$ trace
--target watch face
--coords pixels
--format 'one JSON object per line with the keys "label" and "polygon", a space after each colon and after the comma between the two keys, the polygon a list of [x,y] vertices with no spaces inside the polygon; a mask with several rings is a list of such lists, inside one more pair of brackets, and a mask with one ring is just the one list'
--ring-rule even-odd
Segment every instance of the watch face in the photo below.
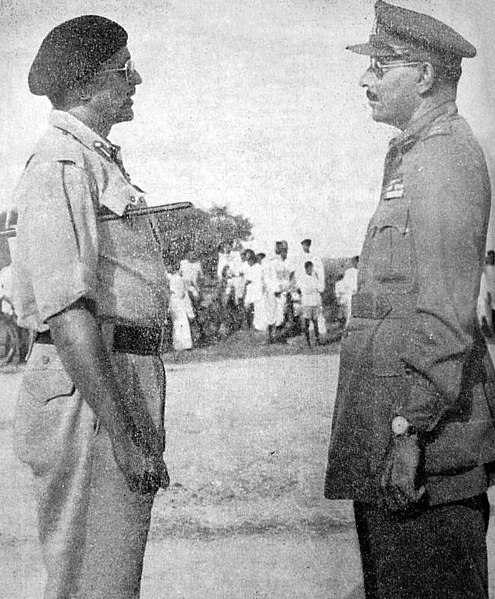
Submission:
{"label": "watch face", "polygon": [[401,416],[397,416],[393,418],[391,425],[392,431],[395,435],[401,435],[405,434],[408,430],[410,425],[406,418]]}

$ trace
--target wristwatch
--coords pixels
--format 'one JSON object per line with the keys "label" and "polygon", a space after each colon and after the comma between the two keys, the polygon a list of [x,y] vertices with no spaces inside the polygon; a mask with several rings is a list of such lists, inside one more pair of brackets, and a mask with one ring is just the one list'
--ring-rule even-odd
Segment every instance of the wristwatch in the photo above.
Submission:
{"label": "wristwatch", "polygon": [[417,434],[417,430],[405,417],[398,415],[393,418],[391,424],[391,429],[395,436],[411,436]]}

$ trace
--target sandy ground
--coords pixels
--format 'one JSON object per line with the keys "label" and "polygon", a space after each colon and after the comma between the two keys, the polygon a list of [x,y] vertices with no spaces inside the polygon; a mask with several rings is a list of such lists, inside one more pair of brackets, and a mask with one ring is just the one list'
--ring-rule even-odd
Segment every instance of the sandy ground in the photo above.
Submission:
{"label": "sandy ground", "polygon": [[[319,354],[169,365],[167,424],[168,432],[167,460],[172,478],[172,487],[157,498],[145,564],[142,599],[244,599],[363,599],[358,553],[349,502],[325,502],[321,492],[338,364],[337,355]],[[1,374],[0,379],[1,408],[0,423],[0,599],[40,599],[43,580],[43,571],[37,547],[34,507],[31,495],[29,472],[13,458],[11,446],[12,422],[18,374]],[[490,571],[494,571],[495,531],[492,524],[489,531]]]}

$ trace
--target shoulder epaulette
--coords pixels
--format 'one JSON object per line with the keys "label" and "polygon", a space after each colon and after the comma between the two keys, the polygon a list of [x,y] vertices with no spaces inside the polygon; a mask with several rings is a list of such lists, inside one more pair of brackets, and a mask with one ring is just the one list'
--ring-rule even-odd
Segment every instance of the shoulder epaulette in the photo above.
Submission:
{"label": "shoulder epaulette", "polygon": [[447,122],[442,122],[434,125],[421,136],[421,140],[425,140],[437,136],[448,136],[452,135],[452,128],[451,123]]}
{"label": "shoulder epaulette", "polygon": [[65,162],[72,163],[80,167],[84,166],[83,146],[78,140],[69,133],[62,130],[55,130],[54,132],[42,138],[36,147],[34,153],[36,159],[40,161],[61,162]]}

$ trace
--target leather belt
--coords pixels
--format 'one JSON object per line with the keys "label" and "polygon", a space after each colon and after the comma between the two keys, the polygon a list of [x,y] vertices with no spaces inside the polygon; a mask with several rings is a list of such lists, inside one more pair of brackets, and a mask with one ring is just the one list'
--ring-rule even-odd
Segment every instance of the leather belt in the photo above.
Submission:
{"label": "leather belt", "polygon": [[415,312],[417,303],[417,294],[389,295],[386,296],[372,293],[357,293],[352,296],[352,304],[351,313],[352,317],[380,320],[387,318],[402,318]]}
{"label": "leather belt", "polygon": [[117,324],[115,326],[113,340],[113,352],[126,353],[141,355],[159,355],[163,353],[171,347],[171,330],[167,327],[162,328],[142,327],[126,326]]}
{"label": "leather belt", "polygon": [[[171,346],[171,332],[168,327],[160,328],[127,326],[116,324],[114,328],[113,343],[113,351],[119,353],[126,353],[140,355],[159,355],[168,350]],[[42,332],[38,332],[35,339],[35,343],[46,344],[54,344],[49,330]]]}

